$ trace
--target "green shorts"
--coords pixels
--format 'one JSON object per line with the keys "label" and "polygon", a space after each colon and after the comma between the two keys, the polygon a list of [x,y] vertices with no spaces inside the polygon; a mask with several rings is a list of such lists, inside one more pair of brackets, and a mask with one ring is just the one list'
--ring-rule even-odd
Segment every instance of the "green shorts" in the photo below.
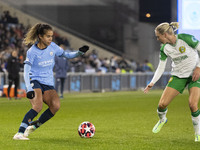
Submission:
{"label": "green shorts", "polygon": [[187,78],[180,78],[176,76],[171,76],[171,77],[168,82],[167,86],[172,88],[175,89],[181,93],[183,93],[184,90],[187,85],[188,85],[188,89],[192,88],[193,87],[199,87],[200,89],[200,79],[194,82],[193,80],[192,82],[192,76],[191,76]]}

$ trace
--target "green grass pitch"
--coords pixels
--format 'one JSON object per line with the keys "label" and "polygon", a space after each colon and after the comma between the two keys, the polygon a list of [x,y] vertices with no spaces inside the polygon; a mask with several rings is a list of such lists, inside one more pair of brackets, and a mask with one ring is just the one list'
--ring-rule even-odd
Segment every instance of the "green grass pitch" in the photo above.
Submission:
{"label": "green grass pitch", "polygon": [[[200,143],[194,143],[194,133],[191,118],[191,114],[188,105],[188,92],[186,91],[182,94],[176,97],[168,107],[168,122],[159,133],[153,135],[152,130],[153,126],[157,123],[158,119],[156,110],[158,102],[162,92],[161,90],[153,90],[146,94],[141,91],[118,92],[96,93],[74,93],[64,94],[65,98],[61,100],[61,108],[54,117],[29,136],[30,141],[16,141],[12,140],[13,135],[16,133],[25,113],[31,108],[29,101],[25,99],[19,100],[13,100],[9,101],[5,98],[0,98],[0,149],[5,150],[19,150],[23,149],[28,150],[83,150],[87,149],[96,150],[148,150],[186,150],[199,149]],[[89,139],[80,138],[77,131],[78,125],[84,121],[90,121],[96,126],[96,132],[94,137]],[[44,104],[43,111],[47,108]],[[36,117],[37,119],[41,113]]]}

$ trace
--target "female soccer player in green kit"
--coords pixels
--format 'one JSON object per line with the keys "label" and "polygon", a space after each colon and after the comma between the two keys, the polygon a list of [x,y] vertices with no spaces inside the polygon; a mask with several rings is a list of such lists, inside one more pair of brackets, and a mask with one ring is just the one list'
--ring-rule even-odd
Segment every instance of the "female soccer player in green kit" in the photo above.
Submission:
{"label": "female soccer player in green kit", "polygon": [[154,133],[158,133],[167,121],[166,115],[167,113],[167,107],[174,98],[180,93],[182,93],[186,86],[188,86],[189,94],[189,108],[190,106],[192,120],[195,133],[195,141],[200,143],[200,111],[198,107],[198,104],[200,96],[200,65],[198,51],[200,51],[200,43],[194,36],[187,34],[179,34],[175,35],[174,31],[178,29],[178,22],[173,22],[171,23],[162,23],[158,25],[155,29],[155,34],[157,38],[162,44],[160,51],[160,61],[156,71],[151,81],[144,90],[144,93],[147,93],[154,85],[159,79],[164,72],[167,60],[167,57],[170,57],[172,61],[172,66],[171,77],[160,99],[157,110],[158,115],[159,119],[158,123],[155,125],[152,131]]}

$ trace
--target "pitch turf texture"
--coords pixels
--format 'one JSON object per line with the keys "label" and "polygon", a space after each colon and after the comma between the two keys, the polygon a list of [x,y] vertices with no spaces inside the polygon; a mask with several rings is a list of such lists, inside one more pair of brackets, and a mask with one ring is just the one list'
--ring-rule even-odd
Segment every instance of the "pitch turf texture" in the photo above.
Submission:
{"label": "pitch turf texture", "polygon": [[[194,149],[195,150],[199,149],[200,143],[194,143],[194,135],[190,112],[188,105],[188,95],[187,91],[175,98],[169,106],[167,115],[168,119],[167,123],[159,133],[153,135],[152,130],[153,126],[157,123],[158,119],[156,111],[157,105],[162,92],[163,91],[151,91],[147,94],[145,94],[141,91],[100,93],[76,93],[64,94],[65,98],[61,100],[61,108],[57,114],[53,118],[30,135],[30,141],[16,141],[12,140],[13,135],[17,132],[18,128],[25,113],[30,109],[30,105],[29,101],[25,99],[19,100],[13,100],[9,101],[5,98],[0,98],[0,150],[19,150],[23,149],[40,150],[82,150],[87,149],[96,150],[94,149],[103,150],[152,150],[179,150],[183,149],[188,150]],[[96,133],[94,137],[89,139],[80,138],[77,131],[78,125],[84,121],[90,121],[96,126]],[[44,104],[43,111],[47,108]]]}

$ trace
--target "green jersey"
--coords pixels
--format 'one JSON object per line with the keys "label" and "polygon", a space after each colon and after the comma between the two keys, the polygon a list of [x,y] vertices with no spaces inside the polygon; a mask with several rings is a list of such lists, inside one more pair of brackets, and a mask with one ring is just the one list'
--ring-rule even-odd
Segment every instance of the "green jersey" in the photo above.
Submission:
{"label": "green jersey", "polygon": [[168,44],[163,44],[160,50],[160,60],[162,61],[166,61],[167,57],[170,57],[172,61],[172,69],[171,74],[180,78],[186,78],[192,75],[193,71],[199,63],[199,56],[196,48],[200,43],[194,36],[187,34],[178,34],[177,36],[176,34],[177,40],[175,45]]}

